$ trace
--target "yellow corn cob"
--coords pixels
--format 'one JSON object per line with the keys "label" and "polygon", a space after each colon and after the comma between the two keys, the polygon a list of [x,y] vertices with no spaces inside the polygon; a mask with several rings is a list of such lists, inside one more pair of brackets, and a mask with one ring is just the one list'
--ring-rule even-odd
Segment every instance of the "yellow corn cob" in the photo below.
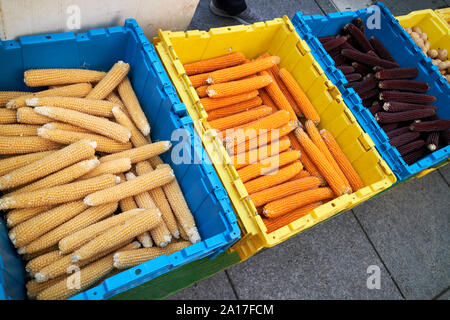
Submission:
{"label": "yellow corn cob", "polygon": [[56,284],[67,277],[64,275],[45,282],[39,283],[35,280],[34,279],[27,282],[26,287],[27,291],[27,295],[29,299],[35,299],[39,293],[52,286]]}
{"label": "yellow corn cob", "polygon": [[14,170],[5,175],[0,177],[0,190],[3,190],[21,185],[38,179],[68,166],[74,163],[90,158],[94,157],[96,143],[86,140],[81,140],[64,148],[54,152],[46,156],[45,157],[20,168]]}
{"label": "yellow corn cob", "polygon": [[186,74],[190,76],[195,74],[208,72],[229,67],[237,65],[242,63],[245,61],[245,57],[243,53],[239,52],[236,52],[218,57],[208,59],[190,63],[184,64],[184,68],[186,72]]}
{"label": "yellow corn cob", "polygon": [[37,136],[37,130],[39,127],[38,125],[20,124],[8,124],[4,125],[0,125],[0,136]]}
{"label": "yellow corn cob", "polygon": [[29,261],[26,265],[25,270],[33,275],[46,266],[61,258],[61,255],[58,250],[54,250],[39,256]]}
{"label": "yellow corn cob", "polygon": [[14,99],[9,101],[6,105],[6,107],[11,109],[15,109],[26,106],[26,100],[35,97],[48,97],[52,96],[67,97],[84,97],[90,92],[92,88],[91,84],[87,83],[81,83],[65,86],[59,87],[38,92],[18,97]]}
{"label": "yellow corn cob", "polygon": [[71,125],[66,123],[60,122],[50,122],[45,124],[41,127],[43,127],[47,129],[54,130],[52,129],[59,130],[71,131],[80,132],[89,132],[89,130]]}
{"label": "yellow corn cob", "polygon": [[23,208],[59,204],[80,199],[93,192],[107,188],[117,184],[119,179],[117,176],[110,174],[106,174],[101,176],[89,179],[43,189],[6,196],[0,198],[0,209]]}
{"label": "yellow corn cob", "polygon": [[115,212],[118,206],[118,203],[111,203],[100,206],[89,208],[83,212],[40,237],[18,250],[20,254],[30,253],[34,253],[57,244],[62,238],[97,222],[111,215]]}
{"label": "yellow corn cob", "polygon": [[21,247],[29,243],[49,231],[75,216],[85,210],[88,207],[81,201],[76,201],[61,205],[50,210],[42,213],[22,223],[15,227],[8,233],[11,240],[16,247]]}
{"label": "yellow corn cob", "polygon": [[[178,221],[182,226],[184,230],[188,236],[189,240],[193,243],[199,242],[201,239],[196,226],[194,218],[185,199],[181,189],[175,177],[172,181],[164,185],[163,188],[165,194]],[[157,167],[157,170],[165,169],[169,170],[170,166],[166,164],[162,164]]]}
{"label": "yellow corn cob", "polygon": [[42,106],[50,106],[64,108],[73,110],[96,116],[105,117],[112,117],[112,108],[117,105],[108,101],[83,98],[65,97],[57,97],[54,96],[50,97],[37,97],[26,99],[26,104],[33,107]]}
{"label": "yellow corn cob", "polygon": [[153,229],[162,223],[161,215],[158,209],[146,209],[145,211],[126,221],[122,224],[114,227],[106,231],[79,248],[71,256],[71,262],[78,262],[87,259],[102,251],[106,250],[125,240],[130,240],[146,231]]}
{"label": "yellow corn cob", "polygon": [[54,129],[49,129],[44,127],[40,127],[37,132],[39,136],[48,140],[65,145],[70,144],[83,139],[87,139],[91,141],[95,141],[97,144],[96,151],[108,153],[114,153],[123,151],[131,149],[132,146],[130,142],[122,143],[112,139],[99,135],[90,133],[70,131]]}
{"label": "yellow corn cob", "polygon": [[5,174],[13,170],[24,166],[41,159],[53,153],[55,151],[44,151],[42,152],[32,153],[18,156],[14,156],[3,159],[0,159],[0,176]]}
{"label": "yellow corn cob", "polygon": [[106,73],[98,71],[82,69],[32,69],[25,71],[24,76],[26,85],[32,87],[48,86],[53,85],[61,85],[73,83],[90,82],[97,82],[101,80],[105,77]]}
{"label": "yellow corn cob", "polygon": [[106,97],[106,100],[113,103],[117,106],[119,106],[123,109],[125,109],[125,106],[118,95],[113,91]]}
{"label": "yellow corn cob", "polygon": [[[133,197],[129,197],[119,201],[119,206],[122,212],[123,212],[138,208],[136,203]],[[119,173],[118,176],[120,177],[121,181],[122,182],[126,181],[125,175],[123,173]]]}
{"label": "yellow corn cob", "polygon": [[[154,201],[161,212],[163,220],[172,235],[173,236],[178,239],[179,237],[179,232],[176,219],[162,188],[158,187],[148,191]],[[153,171],[152,167],[147,161],[143,161],[136,164],[136,170],[138,175],[142,175]],[[156,165],[162,164],[161,162]]]}
{"label": "yellow corn cob", "polygon": [[210,121],[209,122],[211,128],[215,129],[220,131],[232,128],[237,126],[242,125],[266,116],[272,113],[272,109],[269,107],[262,106],[250,110],[241,112],[233,115]]}
{"label": "yellow corn cob", "polygon": [[256,97],[249,100],[233,105],[227,107],[221,108],[208,112],[208,121],[210,121],[229,116],[248,110],[250,110],[256,107],[261,106],[262,102],[261,98],[260,97]]}
{"label": "yellow corn cob", "polygon": [[[169,231],[164,222],[162,222],[159,226],[150,231],[152,237],[154,241],[157,246],[162,247],[167,246],[167,244],[171,242],[171,235]],[[148,192],[144,192],[133,196],[139,208],[146,209],[158,209],[154,201]],[[126,175],[127,180],[132,180],[136,178],[136,177],[132,172],[128,172]],[[146,247],[144,244],[144,242],[142,246]],[[140,239],[141,244],[143,242]]]}
{"label": "yellow corn cob", "polygon": [[0,107],[5,107],[7,103],[7,102],[18,97],[30,94],[30,92],[12,91],[0,91]]}
{"label": "yellow corn cob", "polygon": [[33,108],[29,107],[21,107],[17,109],[16,113],[17,121],[18,123],[31,124],[40,125],[45,124],[52,121],[52,119],[50,118],[36,113]]}
{"label": "yellow corn cob", "polygon": [[9,110],[4,108],[0,108],[0,124],[12,124],[17,123],[17,112],[14,110]]}
{"label": "yellow corn cob", "polygon": [[53,246],[53,247],[48,248],[44,250],[40,251],[36,253],[29,254],[25,254],[21,256],[22,260],[26,262],[31,261],[31,260],[40,256],[44,254],[48,253],[52,251],[58,250],[58,248],[57,246]]}
{"label": "yellow corn cob", "polygon": [[90,115],[72,110],[54,107],[37,107],[33,110],[41,115],[49,117],[53,119],[67,123],[90,130],[118,141],[124,143],[129,141],[131,134],[128,129],[116,123],[103,118]]}
{"label": "yellow corn cob", "polygon": [[180,241],[182,239],[188,241],[189,241],[189,237],[188,236],[179,222],[178,223],[178,228],[180,232],[180,237],[181,237]]}
{"label": "yellow corn cob", "polygon": [[217,98],[231,96],[263,88],[270,84],[274,80],[268,75],[263,75],[261,76],[253,77],[246,79],[227,82],[211,85],[207,87],[206,92],[209,97]]}
{"label": "yellow corn cob", "polygon": [[60,148],[60,144],[38,137],[27,136],[22,137],[12,136],[0,136],[0,154],[6,155],[9,154],[21,154],[39,152],[44,151],[55,150]]}
{"label": "yellow corn cob", "polygon": [[187,241],[181,241],[169,244],[167,247],[163,248],[153,247],[155,248],[147,248],[131,250],[124,251],[118,252],[114,254],[114,267],[120,269],[126,269],[135,266],[162,255],[169,255],[173,253],[181,250],[192,244]]}
{"label": "yellow corn cob", "polygon": [[100,162],[105,162],[122,158],[130,158],[131,163],[135,163],[143,161],[163,153],[171,148],[171,141],[161,141],[153,143],[144,145],[143,146],[124,151],[117,153],[112,154],[99,158]]}
{"label": "yellow corn cob", "polygon": [[108,72],[104,78],[98,83],[86,97],[86,98],[91,99],[95,99],[102,100],[106,98],[120,83],[124,79],[128,73],[130,69],[130,65],[122,61],[118,61]]}
{"label": "yellow corn cob", "polygon": [[131,135],[130,140],[134,147],[139,147],[148,144],[149,142],[136,127],[134,124],[127,115],[122,109],[116,106],[112,110],[113,114],[115,118],[116,122],[125,127],[128,128],[131,133]]}
{"label": "yellow corn cob", "polygon": [[133,210],[126,211],[103,220],[73,233],[60,240],[58,246],[62,254],[67,254],[71,252],[83,245],[94,238],[98,235],[111,228],[124,223],[126,220],[144,212],[146,210],[140,209],[131,209]]}
{"label": "yellow corn cob", "polygon": [[150,131],[150,126],[137,98],[130,82],[128,78],[125,78],[118,87],[118,91],[121,98],[126,107],[127,110],[131,118],[143,135],[145,136],[149,135]]}
{"label": "yellow corn cob", "polygon": [[131,168],[131,162],[129,158],[122,158],[120,159],[114,160],[106,162],[101,163],[100,165],[91,171],[81,177],[82,180],[91,178],[99,176],[103,174],[116,174],[126,172],[130,170]]}
{"label": "yellow corn cob", "polygon": [[159,156],[155,156],[151,158],[150,157],[149,161],[152,167],[155,168],[159,165],[162,164],[163,164],[163,162]]}
{"label": "yellow corn cob", "polygon": [[57,172],[47,176],[33,183],[29,184],[6,195],[7,196],[48,188],[69,183],[84,175],[98,166],[100,163],[97,158],[89,160],[83,160]]}
{"label": "yellow corn cob", "polygon": [[19,224],[41,213],[49,210],[53,207],[51,206],[43,206],[41,207],[17,209],[16,209],[9,211],[7,215],[7,226],[10,228],[14,227]]}

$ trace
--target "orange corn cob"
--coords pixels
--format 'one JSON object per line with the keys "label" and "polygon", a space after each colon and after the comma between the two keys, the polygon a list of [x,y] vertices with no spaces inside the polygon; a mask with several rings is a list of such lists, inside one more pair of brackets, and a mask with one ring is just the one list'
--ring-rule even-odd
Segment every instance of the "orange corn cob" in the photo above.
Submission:
{"label": "orange corn cob", "polygon": [[269,174],[272,174],[280,168],[293,162],[300,158],[300,152],[295,150],[287,151],[269,158],[265,159],[260,162],[249,165],[243,168],[238,170],[239,177],[244,183],[252,179]]}
{"label": "orange corn cob", "polygon": [[297,193],[274,201],[268,203],[264,206],[263,213],[266,217],[275,218],[283,215],[296,209],[315,202],[333,198],[334,194],[330,188],[326,187],[317,188]]}
{"label": "orange corn cob", "polygon": [[305,93],[301,88],[293,76],[285,69],[281,68],[279,73],[280,77],[296,102],[301,112],[306,118],[311,120],[317,125],[320,121],[320,117],[314,106],[311,103],[309,99]]}
{"label": "orange corn cob", "polygon": [[[294,121],[297,120],[297,116],[289,102],[275,81],[272,81],[265,89],[268,94],[271,98],[277,107],[278,109],[287,111],[290,115],[290,119]],[[260,74],[270,76],[268,72],[264,71]]]}
{"label": "orange corn cob", "polygon": [[285,167],[280,169],[277,173],[270,175],[262,176],[258,178],[249,181],[244,184],[249,194],[252,194],[265,189],[275,186],[284,182],[290,179],[301,171],[303,167],[301,162],[297,161]]}
{"label": "orange corn cob", "polygon": [[209,111],[225,107],[234,105],[238,103],[241,103],[256,97],[259,91],[255,90],[250,92],[222,98],[208,98],[210,97],[200,99],[200,103],[204,106],[205,111]]}
{"label": "orange corn cob", "polygon": [[253,77],[246,79],[240,80],[227,82],[208,86],[206,92],[209,97],[218,98],[236,95],[254,90],[260,89],[269,85],[273,80],[269,75],[264,75],[262,76]]}
{"label": "orange corn cob", "polygon": [[202,98],[207,97],[208,95],[206,91],[208,87],[208,85],[203,85],[205,86],[201,86],[197,88],[196,87],[196,91],[199,97]]}
{"label": "orange corn cob", "polygon": [[327,146],[329,150],[347,178],[354,192],[364,187],[364,183],[356,171],[353,167],[351,163],[343,152],[334,138],[330,132],[326,129],[322,129],[320,133]]}
{"label": "orange corn cob", "polygon": [[270,233],[291,223],[304,216],[316,208],[323,204],[320,200],[319,202],[315,202],[294,210],[290,212],[276,218],[263,218],[263,221],[267,228],[267,233]]}
{"label": "orange corn cob", "polygon": [[318,177],[322,182],[324,186],[327,183],[317,168],[309,157],[304,151],[302,147],[296,138],[294,133],[292,133],[288,136],[289,138],[293,149],[298,150],[301,152],[301,156],[300,160],[304,166],[307,172],[308,172],[312,175]]}
{"label": "orange corn cob", "polygon": [[337,163],[331,154],[321,136],[318,130],[313,121],[307,120],[305,123],[305,128],[310,138],[316,146],[322,153],[326,158],[335,171],[339,176],[348,188],[350,188],[351,193],[351,188],[349,182]]}
{"label": "orange corn cob", "polygon": [[227,82],[245,77],[246,76],[254,74],[267,69],[280,62],[280,58],[276,56],[273,56],[265,58],[256,60],[233,67],[223,69],[211,72],[206,80],[207,84],[215,84]]}
{"label": "orange corn cob", "polygon": [[349,192],[349,189],[339,176],[334,170],[333,168],[322,153],[314,144],[305,132],[301,128],[297,128],[295,131],[296,136],[303,148],[330,186],[338,197],[344,194]]}
{"label": "orange corn cob", "polygon": [[201,86],[208,85],[207,81],[205,80],[209,77],[209,73],[200,73],[202,74],[198,74],[190,76],[189,75],[189,79],[191,82],[193,87],[196,88],[200,87]]}
{"label": "orange corn cob", "polygon": [[249,100],[233,105],[227,107],[221,108],[208,112],[208,121],[210,121],[229,116],[248,110],[252,109],[256,107],[261,106],[262,102],[261,98],[260,97],[256,97]]}
{"label": "orange corn cob", "polygon": [[233,164],[236,170],[265,159],[271,156],[276,155],[290,148],[291,144],[287,137],[282,137],[282,138],[267,145],[251,150],[247,152],[241,153],[232,157]]}
{"label": "orange corn cob", "polygon": [[[295,176],[290,180],[288,181],[293,181],[307,177],[311,177],[310,173],[308,171],[304,170],[303,170]],[[321,181],[320,179],[321,183],[322,185],[323,183],[322,179]]]}
{"label": "orange corn cob", "polygon": [[251,110],[245,111],[226,117],[210,121],[209,122],[210,126],[214,129],[220,131],[238,126],[244,124],[248,123],[255,120],[266,116],[272,113],[272,109],[268,107],[263,106],[256,108]]}
{"label": "orange corn cob", "polygon": [[273,112],[279,111],[278,110],[278,109],[271,98],[268,94],[265,89],[260,89],[259,91],[259,95],[262,100],[262,103],[267,106],[272,108]]}
{"label": "orange corn cob", "polygon": [[208,59],[190,63],[184,65],[185,73],[190,76],[195,74],[209,72],[233,66],[244,63],[246,59],[244,54],[240,52],[236,52],[218,57]]}
{"label": "orange corn cob", "polygon": [[253,202],[256,207],[258,207],[275,200],[277,200],[296,193],[301,192],[312,189],[318,188],[322,184],[321,180],[316,177],[309,176],[304,178],[286,182],[282,184],[260,191],[256,193],[250,194],[250,198]]}

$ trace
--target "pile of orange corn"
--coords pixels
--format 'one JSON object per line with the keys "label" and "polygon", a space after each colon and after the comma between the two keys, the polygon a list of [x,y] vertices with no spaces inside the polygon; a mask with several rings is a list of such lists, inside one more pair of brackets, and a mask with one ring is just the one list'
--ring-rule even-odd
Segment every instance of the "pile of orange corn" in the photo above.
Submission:
{"label": "pile of orange corn", "polygon": [[[7,210],[5,215],[11,241],[23,258],[29,279],[26,285],[29,299],[66,299],[97,284],[102,280],[118,272],[159,256],[173,253],[201,240],[194,219],[171,168],[160,159],[159,155],[171,149],[170,141],[151,142],[149,124],[127,76],[131,66],[120,60],[107,72],[79,69],[38,69],[25,71],[25,83],[31,87],[51,87],[40,92],[0,92],[0,166],[0,189],[4,195],[0,199],[0,209]],[[68,286],[73,272],[78,272],[79,286]]]}
{"label": "pile of orange corn", "polygon": [[305,215],[322,204],[344,194],[352,193],[363,187],[364,183],[329,131],[325,129],[319,130],[320,116],[294,77],[284,68],[279,69],[280,58],[266,53],[253,60],[249,60],[240,51],[222,56],[185,64],[184,68],[207,113],[210,127],[219,131],[218,135],[224,144],[245,187],[258,212],[262,217],[269,233],[282,227]]}

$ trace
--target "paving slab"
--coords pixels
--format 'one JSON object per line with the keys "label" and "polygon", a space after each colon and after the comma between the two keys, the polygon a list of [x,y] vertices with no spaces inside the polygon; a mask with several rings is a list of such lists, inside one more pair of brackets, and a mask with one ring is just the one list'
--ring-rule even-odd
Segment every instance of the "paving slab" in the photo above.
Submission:
{"label": "paving slab", "polygon": [[450,300],[450,289],[447,289],[447,291],[440,295],[437,299],[438,300]]}
{"label": "paving slab", "polygon": [[450,185],[450,164],[448,164],[443,167],[439,168],[438,170],[449,185]]}
{"label": "paving slab", "polygon": [[223,271],[211,277],[194,284],[194,285],[166,298],[168,300],[235,300],[236,296],[233,291],[227,276],[224,271]]}
{"label": "paving slab", "polygon": [[446,289],[450,283],[450,188],[439,173],[435,171],[420,179],[411,180],[396,186],[388,192],[353,209],[356,215],[403,294],[408,299],[431,299]]}
{"label": "paving slab", "polygon": [[[412,11],[427,9],[438,9],[448,7],[448,5],[445,0],[431,0],[409,1],[386,0],[381,1],[388,7],[391,13],[395,16],[408,14]],[[372,1],[375,3],[378,1]],[[333,0],[336,1],[338,0]]]}
{"label": "paving slab", "polygon": [[[302,233],[272,248],[268,249],[229,269],[228,274],[240,299],[401,299],[401,296],[351,212],[347,212],[339,216]],[[369,290],[367,286],[367,280],[370,275],[366,272],[369,266],[378,266],[380,271],[380,280],[381,288]]]}

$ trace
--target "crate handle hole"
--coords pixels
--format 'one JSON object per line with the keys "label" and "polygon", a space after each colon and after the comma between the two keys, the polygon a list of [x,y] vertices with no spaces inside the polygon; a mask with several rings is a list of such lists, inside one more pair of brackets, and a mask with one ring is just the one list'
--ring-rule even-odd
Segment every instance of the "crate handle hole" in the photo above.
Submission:
{"label": "crate handle hole", "polygon": [[136,269],[135,271],[135,275],[137,275],[141,274],[142,270],[140,269]]}
{"label": "crate handle hole", "polygon": [[93,295],[97,295],[97,292],[93,292]]}
{"label": "crate handle hole", "polygon": [[336,204],[335,203],[331,203],[332,207],[336,207]]}
{"label": "crate handle hole", "polygon": [[51,36],[46,36],[46,39],[51,39]]}

